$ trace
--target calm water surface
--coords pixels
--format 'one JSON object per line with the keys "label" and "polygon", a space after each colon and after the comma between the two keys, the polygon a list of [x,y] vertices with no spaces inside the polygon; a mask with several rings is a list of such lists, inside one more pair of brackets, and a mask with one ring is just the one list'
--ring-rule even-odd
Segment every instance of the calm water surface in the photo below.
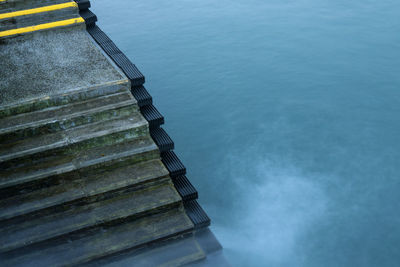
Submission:
{"label": "calm water surface", "polygon": [[165,128],[175,141],[177,153],[188,168],[188,176],[200,193],[200,202],[213,220],[213,230],[225,248],[225,255],[234,266],[400,266],[400,0],[236,0],[116,1],[96,0],[92,5],[101,26],[146,76],[148,89],[153,96],[157,107],[166,118]]}

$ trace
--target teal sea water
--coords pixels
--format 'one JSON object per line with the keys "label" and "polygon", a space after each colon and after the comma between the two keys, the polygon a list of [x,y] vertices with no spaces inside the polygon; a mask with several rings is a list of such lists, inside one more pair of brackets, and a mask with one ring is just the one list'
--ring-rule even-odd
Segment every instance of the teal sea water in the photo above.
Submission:
{"label": "teal sea water", "polygon": [[188,168],[188,176],[200,193],[200,202],[212,219],[212,229],[224,247],[225,255],[233,266],[400,266],[400,1],[396,0],[245,0],[110,1],[96,0],[91,5],[99,20],[99,25],[140,69],[147,78],[146,87],[153,96],[156,106],[166,118],[165,128],[174,140],[177,153]]}

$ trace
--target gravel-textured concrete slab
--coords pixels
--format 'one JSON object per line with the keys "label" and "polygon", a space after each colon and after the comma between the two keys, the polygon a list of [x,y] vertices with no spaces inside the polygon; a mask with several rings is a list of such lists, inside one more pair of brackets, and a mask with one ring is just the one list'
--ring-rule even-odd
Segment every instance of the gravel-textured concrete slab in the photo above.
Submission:
{"label": "gravel-textured concrete slab", "polygon": [[92,87],[100,84],[120,81],[125,83],[128,89],[130,86],[129,81],[113,64],[94,43],[85,30],[84,25],[65,28],[59,28],[48,31],[36,32],[17,37],[0,40],[0,107],[26,101],[64,93],[81,88]]}

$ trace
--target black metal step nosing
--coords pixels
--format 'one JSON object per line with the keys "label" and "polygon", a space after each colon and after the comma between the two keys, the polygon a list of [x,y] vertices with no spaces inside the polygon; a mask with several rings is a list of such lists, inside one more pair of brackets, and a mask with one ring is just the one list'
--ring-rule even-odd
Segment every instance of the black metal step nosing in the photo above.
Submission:
{"label": "black metal step nosing", "polygon": [[144,86],[135,86],[137,87],[132,87],[131,90],[132,95],[134,96],[138,103],[138,107],[142,107],[146,105],[151,105],[152,103],[152,98],[151,96],[145,88]]}
{"label": "black metal step nosing", "polygon": [[91,25],[91,26],[87,28],[87,30],[89,33],[95,40],[99,45],[106,43],[112,43],[114,42],[96,25]]}
{"label": "black metal step nosing", "polygon": [[96,22],[97,20],[97,16],[89,10],[87,9],[88,10],[83,10],[79,12],[80,16],[85,20],[85,24],[89,27],[93,26]]}
{"label": "black metal step nosing", "polygon": [[164,129],[160,128],[155,128],[150,131],[150,133],[152,138],[159,148],[160,152],[166,152],[174,149],[174,143],[167,133],[166,133]]}
{"label": "black metal step nosing", "polygon": [[151,104],[150,105],[142,106],[140,109],[141,112],[144,118],[148,121],[149,125],[149,128],[152,129],[156,128],[163,124],[164,124],[164,118],[158,110]]}
{"label": "black metal step nosing", "polygon": [[91,7],[90,1],[88,0],[75,0],[75,1],[78,5],[78,7],[80,11],[85,10],[86,10]]}
{"label": "black metal step nosing", "polygon": [[90,26],[87,30],[89,33],[101,47],[106,53],[106,54],[110,56],[114,54],[122,53],[111,39],[96,25]]}
{"label": "black metal step nosing", "polygon": [[210,219],[205,212],[201,207],[196,200],[185,202],[184,205],[186,213],[189,217],[193,223],[196,229],[207,227],[210,225]]}
{"label": "black metal step nosing", "polygon": [[173,141],[163,129],[158,127],[164,123],[164,118],[156,108],[152,104],[152,98],[143,85],[145,79],[143,75],[118,48],[106,34],[97,26],[94,23],[87,26],[87,30],[90,34],[105,52],[122,70],[131,81],[132,86],[131,91],[133,95],[137,100],[142,114],[149,123],[150,132],[155,142],[159,147],[161,154],[162,161],[168,170],[173,181],[175,187],[181,196],[184,203],[185,209],[189,217],[192,221],[196,229],[209,226],[211,220],[197,202],[198,192],[186,177],[186,168],[172,150],[175,147]]}
{"label": "black metal step nosing", "polygon": [[107,38],[107,41],[111,41],[111,39],[109,39],[107,35],[96,25],[92,25],[92,26],[87,28],[87,32],[88,31],[90,35],[95,36],[97,37],[95,39],[97,43],[99,41],[97,40],[101,38],[98,36],[104,36],[104,38]]}
{"label": "black metal step nosing", "polygon": [[145,77],[131,61],[121,52],[115,44],[98,26],[94,25],[90,25],[87,29],[89,33],[101,47],[105,52],[115,63],[124,73],[131,82],[132,87],[144,85],[145,81]]}
{"label": "black metal step nosing", "polygon": [[120,54],[122,53],[119,49],[115,44],[115,43],[110,40],[111,41],[106,41],[105,37],[104,39],[100,41],[100,45],[102,48],[106,53],[108,55],[112,58],[112,56],[116,54]]}
{"label": "black metal step nosing", "polygon": [[110,56],[113,60],[122,70],[131,82],[132,86],[138,86],[143,85],[145,81],[145,77],[143,75],[133,63],[121,52],[122,53],[115,53],[110,55]]}
{"label": "black metal step nosing", "polygon": [[198,197],[198,193],[194,186],[190,183],[189,179],[184,175],[182,175],[176,177],[172,179],[175,187],[180,195],[181,195],[183,201],[185,202],[197,199]]}
{"label": "black metal step nosing", "polygon": [[173,178],[181,175],[185,175],[186,173],[186,169],[182,162],[179,159],[176,154],[172,151],[168,151],[168,152],[161,153],[161,159],[164,164],[169,172],[171,177]]}

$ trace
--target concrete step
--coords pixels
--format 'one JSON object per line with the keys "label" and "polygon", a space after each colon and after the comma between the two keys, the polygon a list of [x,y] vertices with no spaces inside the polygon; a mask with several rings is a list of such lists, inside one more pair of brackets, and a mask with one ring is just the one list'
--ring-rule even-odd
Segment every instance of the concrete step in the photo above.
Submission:
{"label": "concrete step", "polygon": [[0,1],[0,13],[4,13],[9,12],[22,10],[41,7],[51,5],[65,3],[71,2],[71,0],[43,0],[39,1],[25,0],[9,0],[5,1]]}
{"label": "concrete step", "polygon": [[42,187],[56,179],[59,175],[64,174],[69,176],[73,176],[77,175],[77,169],[80,172],[93,171],[97,168],[102,167],[106,168],[111,166],[117,162],[123,161],[128,159],[132,159],[137,162],[152,159],[159,158],[159,152],[157,147],[149,136],[142,136],[122,143],[112,144],[107,146],[93,147],[88,149],[80,148],[83,149],[74,154],[64,155],[57,153],[51,156],[46,157],[43,161],[31,162],[25,162],[19,166],[15,166],[15,168],[1,169],[0,174],[0,196],[6,197],[16,193],[16,191],[31,188]]}
{"label": "concrete step", "polygon": [[29,100],[25,100],[21,102],[16,102],[11,104],[1,103],[0,112],[0,118],[3,118],[19,114],[32,112],[48,108],[66,105],[78,102],[81,102],[95,98],[102,97],[120,92],[129,92],[130,88],[129,79],[120,80],[109,82],[103,82],[102,84],[88,87],[84,87],[68,90],[58,94],[54,94],[50,97],[46,96]]}
{"label": "concrete step", "polygon": [[129,92],[119,92],[112,94],[94,98],[79,102],[74,102],[69,104],[47,108],[42,110],[10,116],[0,119],[0,143],[11,143],[17,140],[38,135],[48,134],[78,126],[103,120],[113,119],[128,115],[133,110],[137,110],[135,101]]}
{"label": "concrete step", "polygon": [[90,228],[94,228],[104,224],[110,225],[123,222],[127,220],[134,220],[141,217],[158,213],[158,210],[165,210],[179,206],[181,200],[172,183],[170,178],[165,178],[160,181],[160,184],[137,191],[127,192],[114,198],[96,202],[88,205],[78,205],[72,209],[30,219],[18,224],[11,224],[0,229],[0,253],[20,248],[26,246],[36,246],[36,243],[47,240],[52,239],[78,231]]}
{"label": "concrete step", "polygon": [[38,8],[29,7],[26,9],[21,11],[13,10],[10,12],[6,12],[0,11],[0,31],[4,31],[38,25],[48,23],[60,21],[70,19],[79,18],[79,11],[78,7],[76,3],[67,1],[66,3],[44,5]]}
{"label": "concrete step", "polygon": [[[159,159],[131,164],[118,167],[114,169],[104,170],[99,169],[98,171],[90,173],[78,173],[78,177],[62,176],[58,177],[56,184],[28,192],[18,192],[10,197],[0,200],[0,221],[13,219],[14,223],[20,220],[24,220],[27,216],[43,216],[51,213],[61,205],[66,209],[66,206],[81,204],[88,204],[96,201],[100,198],[105,198],[127,188],[136,190],[142,188],[152,185],[154,182],[168,177],[168,172]],[[5,224],[13,223],[8,221]]]}
{"label": "concrete step", "polygon": [[100,229],[96,229],[70,235],[30,247],[20,249],[7,253],[3,253],[0,257],[4,266],[72,266],[87,263],[94,260],[121,252],[141,247],[145,245],[149,242],[155,242],[174,237],[193,231],[193,225],[181,207],[131,221],[127,221],[122,224],[114,226],[109,226],[105,225]]}
{"label": "concrete step", "polygon": [[148,125],[139,112],[132,108],[130,114],[126,117],[105,121],[101,121],[50,134],[34,136],[34,137],[23,139],[13,143],[0,144],[0,167],[4,170],[16,167],[25,162],[30,162],[26,165],[36,164],[36,162],[44,161],[46,157],[55,155],[65,157],[76,154],[83,149],[88,149],[92,147],[114,144],[142,136],[148,134]]}

